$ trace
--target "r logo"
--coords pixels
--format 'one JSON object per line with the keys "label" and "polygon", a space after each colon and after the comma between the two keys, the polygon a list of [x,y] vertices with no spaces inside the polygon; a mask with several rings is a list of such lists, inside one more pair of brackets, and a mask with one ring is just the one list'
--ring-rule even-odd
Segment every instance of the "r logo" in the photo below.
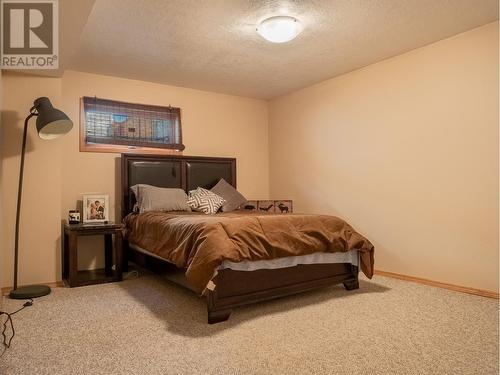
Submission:
{"label": "r logo", "polygon": [[32,68],[44,69],[57,68],[57,55],[58,51],[57,40],[57,23],[58,5],[57,0],[33,0],[29,1],[11,0],[1,0],[1,15],[2,27],[1,31],[2,55],[2,68]]}
{"label": "r logo", "polygon": [[11,3],[3,2],[3,18],[4,32],[3,37],[4,53],[9,54],[53,54],[52,41],[53,17],[52,4],[48,3]]}

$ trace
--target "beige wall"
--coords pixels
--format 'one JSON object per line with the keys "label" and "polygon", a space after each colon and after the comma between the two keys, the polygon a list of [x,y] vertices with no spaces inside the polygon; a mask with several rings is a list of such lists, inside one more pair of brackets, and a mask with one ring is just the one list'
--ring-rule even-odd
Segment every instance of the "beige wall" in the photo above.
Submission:
{"label": "beige wall", "polygon": [[270,168],[271,196],[294,198],[297,211],[335,214],[344,218],[374,243],[376,250],[376,268],[460,285],[498,291],[498,22],[482,27],[275,99],[270,104]]}
{"label": "beige wall", "polygon": [[[29,150],[26,161],[20,248],[21,258],[20,284],[60,280],[60,219],[66,218],[68,210],[74,208],[83,193],[100,192],[109,193],[111,202],[110,215],[114,219],[115,210],[119,212],[117,190],[116,154],[90,153],[79,153],[78,146],[79,97],[93,96],[140,103],[178,106],[182,108],[183,140],[186,146],[185,155],[229,156],[237,158],[238,178],[238,187],[245,196],[267,198],[269,193],[267,105],[265,101],[251,99],[124,79],[67,71],[62,79],[12,75],[4,76],[5,100],[5,123],[12,124],[3,130],[5,152],[2,174],[2,195],[7,219],[5,227],[5,243],[8,250],[13,248],[15,207],[22,122],[34,99],[39,96],[48,96],[55,106],[66,112],[75,123],[74,129],[66,136],[51,142],[39,140],[33,125],[30,128]],[[90,247],[97,243],[91,239],[85,239],[81,243],[83,257],[79,261],[81,268],[92,267],[102,259]],[[2,285],[12,285],[12,267],[13,251],[5,251],[4,256],[5,266],[2,278]]]}

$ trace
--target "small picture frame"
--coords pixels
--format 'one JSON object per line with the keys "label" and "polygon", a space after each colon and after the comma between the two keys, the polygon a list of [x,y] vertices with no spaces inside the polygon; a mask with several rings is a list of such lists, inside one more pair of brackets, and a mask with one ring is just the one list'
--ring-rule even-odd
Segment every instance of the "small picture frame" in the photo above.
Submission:
{"label": "small picture frame", "polygon": [[103,223],[109,221],[109,195],[103,194],[83,194],[83,223]]}
{"label": "small picture frame", "polygon": [[258,201],[254,200],[250,200],[240,206],[240,210],[241,209],[249,211],[256,211],[258,206]]}
{"label": "small picture frame", "polygon": [[69,224],[79,224],[80,222],[80,212],[77,210],[70,210],[68,216],[68,220]]}
{"label": "small picture frame", "polygon": [[292,213],[293,211],[293,204],[292,200],[281,200],[279,201],[275,201],[275,212],[281,214],[285,214]]}
{"label": "small picture frame", "polygon": [[258,208],[259,212],[264,213],[273,213],[275,212],[275,208],[274,201],[272,200],[259,200],[258,203]]}

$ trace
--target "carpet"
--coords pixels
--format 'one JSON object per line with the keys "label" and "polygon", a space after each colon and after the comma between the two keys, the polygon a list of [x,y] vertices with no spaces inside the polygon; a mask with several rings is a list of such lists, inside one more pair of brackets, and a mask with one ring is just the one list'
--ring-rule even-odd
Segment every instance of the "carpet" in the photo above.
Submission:
{"label": "carpet", "polygon": [[[498,374],[499,367],[498,358],[498,301],[379,276],[370,281],[361,277],[359,290],[348,292],[340,285],[236,309],[228,322],[207,326],[205,302],[189,291],[170,283],[159,276],[146,275],[118,283],[75,288],[55,288],[50,295],[36,300],[34,305],[13,316],[16,334],[11,346],[0,360],[0,374],[10,375],[77,374],[373,374]],[[11,312],[21,306],[23,301],[4,299],[4,309]]]}

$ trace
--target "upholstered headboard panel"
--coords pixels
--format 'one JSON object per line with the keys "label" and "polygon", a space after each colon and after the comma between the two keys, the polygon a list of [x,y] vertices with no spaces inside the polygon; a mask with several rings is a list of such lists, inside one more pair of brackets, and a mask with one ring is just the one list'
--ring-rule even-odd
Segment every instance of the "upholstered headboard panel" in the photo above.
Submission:
{"label": "upholstered headboard panel", "polygon": [[146,155],[128,154],[122,154],[121,172],[122,178],[122,218],[131,212],[135,201],[134,197],[130,190],[131,186],[141,183],[161,187],[181,188],[187,192],[191,190],[195,189],[199,186],[210,189],[222,178],[236,188],[236,159],[232,158],[177,156]]}
{"label": "upholstered headboard panel", "polygon": [[181,163],[174,161],[142,161],[132,160],[128,163],[127,167],[129,187],[141,183],[161,187],[175,187],[182,188],[181,169]]}
{"label": "upholstered headboard panel", "polygon": [[187,160],[185,164],[186,166],[186,189],[187,191],[195,189],[199,186],[209,189],[216,185],[219,180],[223,178],[234,186],[235,184],[235,179],[233,182],[233,173],[232,162],[217,160],[219,161],[193,161]]}

